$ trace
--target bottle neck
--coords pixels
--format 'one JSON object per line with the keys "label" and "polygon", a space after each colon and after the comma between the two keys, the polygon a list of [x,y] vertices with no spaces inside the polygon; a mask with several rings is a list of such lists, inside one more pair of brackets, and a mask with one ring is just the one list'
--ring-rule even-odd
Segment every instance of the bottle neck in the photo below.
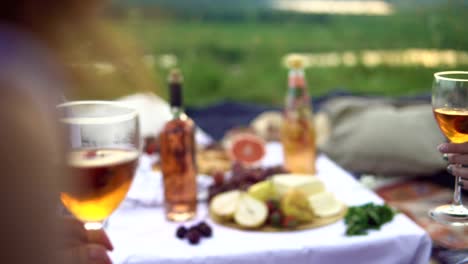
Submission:
{"label": "bottle neck", "polygon": [[290,106],[293,105],[297,105],[308,104],[309,98],[305,76],[304,69],[290,69],[288,76],[288,83],[287,100],[286,104]]}
{"label": "bottle neck", "polygon": [[170,109],[174,119],[187,119],[187,116],[184,111],[183,106],[183,97],[182,93],[183,87],[183,78],[179,70],[173,69],[170,73],[168,79],[168,85],[170,97],[169,99],[170,105]]}
{"label": "bottle neck", "polygon": [[172,104],[170,110],[174,119],[180,119],[185,116],[186,116],[186,115],[183,108],[179,106],[174,106]]}
{"label": "bottle neck", "polygon": [[182,85],[181,83],[173,82],[169,84],[170,102],[171,108],[182,108],[183,103],[182,94]]}
{"label": "bottle neck", "polygon": [[307,85],[306,84],[305,78],[305,74],[303,69],[292,69],[289,71],[288,78],[288,85],[289,89],[306,89]]}
{"label": "bottle neck", "polygon": [[182,90],[182,84],[177,82],[173,82],[169,83],[170,100],[170,104],[171,112],[172,114],[175,119],[179,118],[183,115],[185,115],[183,107]]}

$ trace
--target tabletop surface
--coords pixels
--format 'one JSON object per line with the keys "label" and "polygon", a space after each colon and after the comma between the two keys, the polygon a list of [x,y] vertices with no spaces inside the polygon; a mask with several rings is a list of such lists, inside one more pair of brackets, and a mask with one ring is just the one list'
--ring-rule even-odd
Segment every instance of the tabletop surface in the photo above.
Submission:
{"label": "tabletop surface", "polygon": [[[163,210],[158,203],[147,206],[136,206],[125,201],[120,208],[112,215],[106,228],[115,248],[111,255],[114,263],[224,263],[267,263],[271,264],[290,263],[390,263],[427,264],[429,259],[431,248],[431,240],[423,230],[403,214],[397,214],[392,222],[385,225],[379,231],[372,231],[366,236],[345,237],[345,225],[342,220],[333,224],[316,229],[290,232],[268,233],[237,230],[218,225],[207,217],[207,206],[203,203],[199,203],[196,222],[203,219],[213,226],[213,238],[202,239],[201,243],[195,246],[190,245],[184,240],[180,240],[175,237],[175,230],[180,224],[166,221]],[[327,189],[332,192],[342,201],[349,206],[360,205],[368,202],[383,203],[382,199],[361,185],[349,174],[324,155],[320,155],[317,160],[317,175],[324,183]],[[131,190],[134,197],[141,190],[147,197],[149,184],[144,181],[150,179],[159,181],[157,173],[146,170],[139,170]],[[262,162],[266,166],[282,164],[282,150],[280,144],[270,142],[267,146],[267,155]],[[163,190],[155,187],[153,191],[156,198]]]}

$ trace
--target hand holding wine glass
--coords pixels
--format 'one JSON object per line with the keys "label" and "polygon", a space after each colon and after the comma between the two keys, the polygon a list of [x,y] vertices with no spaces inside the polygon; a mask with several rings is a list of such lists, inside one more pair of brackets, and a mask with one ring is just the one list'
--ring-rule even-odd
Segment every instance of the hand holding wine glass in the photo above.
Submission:
{"label": "hand holding wine glass", "polygon": [[451,174],[455,176],[460,177],[460,183],[462,188],[468,191],[468,143],[459,143],[461,144],[453,143],[443,143],[437,147],[441,153],[445,154],[448,164],[447,169]]}
{"label": "hand holding wine glass", "polygon": [[454,163],[449,165],[448,169],[455,177],[455,189],[452,204],[442,205],[432,209],[429,213],[432,218],[439,222],[451,225],[462,226],[468,225],[468,209],[462,204],[462,186],[465,181],[461,177],[468,175],[463,166],[468,163],[467,156],[463,155],[468,147],[468,72],[458,71],[450,71],[446,72],[439,72],[434,74],[434,79],[432,95],[432,104],[435,117],[442,132],[448,139],[452,143],[440,145],[439,150],[444,153],[453,153],[447,157]]}
{"label": "hand holding wine glass", "polygon": [[89,230],[102,228],[103,223],[120,204],[125,197],[130,187],[137,164],[139,153],[139,125],[136,111],[116,103],[100,101],[80,101],[67,103],[57,106],[62,117],[62,121],[69,133],[69,145],[68,164],[71,173],[66,179],[65,188],[61,193],[61,199],[63,204],[75,217],[84,222],[84,227]]}
{"label": "hand holding wine glass", "polygon": [[113,246],[105,232],[101,229],[97,230],[86,230],[84,227],[82,222],[71,216],[61,217],[61,222],[64,231],[62,240],[59,249],[58,258],[63,259],[66,263],[75,264],[85,264],[96,263],[111,264],[112,262],[106,251],[113,251]]}

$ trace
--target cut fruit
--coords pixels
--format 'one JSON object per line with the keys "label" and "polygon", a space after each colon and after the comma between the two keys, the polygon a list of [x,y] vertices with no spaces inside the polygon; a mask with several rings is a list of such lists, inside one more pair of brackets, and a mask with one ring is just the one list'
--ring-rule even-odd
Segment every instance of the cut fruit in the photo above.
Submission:
{"label": "cut fruit", "polygon": [[310,206],[307,198],[302,191],[295,189],[291,189],[285,194],[281,200],[281,210],[285,216],[291,216],[301,222],[308,222],[314,219],[314,213]]}
{"label": "cut fruit", "polygon": [[319,217],[329,217],[340,213],[343,208],[343,204],[337,200],[333,193],[329,192],[323,192],[308,197],[309,204],[315,214]]}
{"label": "cut fruit", "polygon": [[247,133],[240,133],[232,137],[230,146],[228,147],[229,153],[232,159],[243,164],[253,164],[260,161],[264,157],[265,153],[265,143],[263,139],[253,134]]}
{"label": "cut fruit", "polygon": [[241,195],[237,208],[237,209],[234,215],[234,219],[236,223],[245,228],[255,228],[260,226],[264,224],[266,220],[268,215],[268,211],[267,207],[264,202],[254,198],[248,194],[245,193]]}
{"label": "cut fruit", "polygon": [[313,176],[304,174],[281,174],[273,176],[273,181],[274,187],[278,195],[281,196],[285,195],[289,190],[293,188],[302,191],[307,197],[314,194],[320,193],[325,191],[325,187],[323,183],[317,178]]}
{"label": "cut fruit", "polygon": [[275,191],[275,189],[272,181],[268,180],[264,180],[264,181],[259,182],[249,187],[248,192],[251,196],[257,199],[265,202],[265,201],[276,198]]}
{"label": "cut fruit", "polygon": [[241,192],[237,190],[233,190],[216,195],[212,200],[210,204],[210,211],[216,216],[224,220],[232,219],[235,213],[238,206],[239,201],[241,197]]}

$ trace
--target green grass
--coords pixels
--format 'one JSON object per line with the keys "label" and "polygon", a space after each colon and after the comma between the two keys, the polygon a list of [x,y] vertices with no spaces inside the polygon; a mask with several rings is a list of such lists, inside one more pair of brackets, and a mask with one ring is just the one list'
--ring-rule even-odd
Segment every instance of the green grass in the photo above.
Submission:
{"label": "green grass", "polygon": [[[321,16],[307,20],[294,17],[277,21],[271,20],[252,19],[234,22],[218,21],[206,21],[195,19],[176,20],[168,19],[132,19],[118,22],[119,27],[137,37],[151,54],[175,54],[178,59],[178,64],[185,76],[185,99],[187,105],[194,106],[204,105],[221,100],[236,100],[266,104],[280,105],[283,101],[286,85],[287,70],[281,65],[281,60],[284,55],[291,52],[308,52],[359,51],[365,49],[389,49],[422,48],[468,50],[468,37],[465,26],[466,8],[445,8],[444,9],[407,11],[386,17]],[[353,92],[369,94],[394,96],[411,95],[430,92],[433,71],[450,70],[445,66],[438,68],[410,67],[382,67],[370,68],[359,65],[355,67],[310,68],[306,71],[311,96],[319,96],[337,88],[345,88]],[[166,69],[156,67],[154,71],[162,77],[168,73]],[[466,70],[468,65],[463,65],[456,68]],[[165,91],[165,83],[158,83],[162,87]]]}

